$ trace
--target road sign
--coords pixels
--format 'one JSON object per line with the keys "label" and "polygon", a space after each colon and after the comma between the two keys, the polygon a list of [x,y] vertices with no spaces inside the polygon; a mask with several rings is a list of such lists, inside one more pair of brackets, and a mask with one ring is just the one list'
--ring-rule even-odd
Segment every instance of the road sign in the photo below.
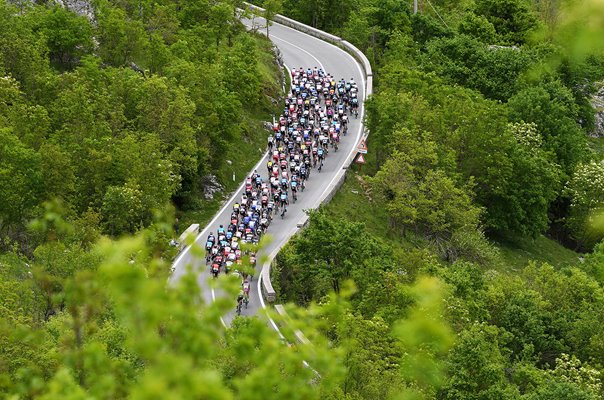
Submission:
{"label": "road sign", "polygon": [[358,164],[365,164],[366,161],[365,160],[363,154],[359,154],[359,155],[355,161]]}
{"label": "road sign", "polygon": [[367,154],[367,146],[364,139],[363,139],[357,147],[357,151],[362,154]]}

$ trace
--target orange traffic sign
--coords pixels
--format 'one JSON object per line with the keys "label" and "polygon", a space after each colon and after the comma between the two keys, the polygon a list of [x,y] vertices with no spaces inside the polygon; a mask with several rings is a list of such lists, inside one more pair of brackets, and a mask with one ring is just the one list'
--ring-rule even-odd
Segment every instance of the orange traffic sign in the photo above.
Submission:
{"label": "orange traffic sign", "polygon": [[367,147],[366,143],[364,139],[362,139],[360,143],[357,147],[357,151],[362,154],[366,154],[367,152]]}
{"label": "orange traffic sign", "polygon": [[365,164],[366,161],[365,160],[363,154],[359,154],[355,162],[358,164]]}

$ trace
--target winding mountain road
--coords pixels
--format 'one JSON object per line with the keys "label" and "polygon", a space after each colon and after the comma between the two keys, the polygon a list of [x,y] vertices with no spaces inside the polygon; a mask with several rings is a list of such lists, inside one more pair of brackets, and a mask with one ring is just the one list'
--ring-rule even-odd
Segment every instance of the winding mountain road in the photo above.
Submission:
{"label": "winding mountain road", "polygon": [[[361,101],[358,119],[351,118],[348,134],[342,137],[338,152],[330,151],[321,173],[313,169],[305,190],[299,194],[297,203],[289,205],[285,219],[275,216],[267,232],[272,236],[272,241],[258,256],[259,261],[267,254],[272,259],[283,245],[298,231],[305,220],[305,210],[317,209],[329,191],[335,189],[333,184],[337,177],[336,173],[344,168],[346,161],[361,139],[363,129],[361,119],[363,112],[363,104]],[[286,26],[275,23],[270,28],[270,38],[279,49],[286,67],[291,68],[305,67],[318,67],[331,74],[336,80],[353,78],[359,85],[359,100],[365,99],[365,84],[363,71],[359,63],[348,53],[332,44]],[[169,281],[174,282],[186,273],[187,265],[192,265],[197,274],[205,301],[210,302],[221,295],[210,288],[209,281],[212,277],[203,259],[196,258],[187,246],[179,255],[173,264],[173,273]],[[243,183],[212,220],[196,238],[196,244],[203,248],[209,232],[216,232],[221,223],[227,228],[234,202],[242,197]],[[242,315],[255,315],[265,305],[261,290],[260,277],[262,263],[258,262],[257,270],[252,283],[249,306],[242,311]],[[268,155],[266,154],[255,167],[265,180],[267,176],[266,164]],[[224,317],[225,324],[230,325],[234,312]],[[256,16],[254,25],[264,26],[264,20]],[[251,20],[244,20],[245,25],[251,26]],[[233,298],[233,309],[236,302]]]}

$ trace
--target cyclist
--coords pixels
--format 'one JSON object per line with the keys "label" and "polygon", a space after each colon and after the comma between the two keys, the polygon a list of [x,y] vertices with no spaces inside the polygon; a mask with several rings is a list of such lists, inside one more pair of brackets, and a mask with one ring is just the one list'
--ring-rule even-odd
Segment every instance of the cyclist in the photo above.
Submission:
{"label": "cyclist", "polygon": [[286,191],[281,191],[280,195],[279,196],[280,205],[282,208],[286,208],[284,207],[289,204],[288,201],[288,196]]}
{"label": "cyclist", "polygon": [[220,265],[217,263],[213,263],[211,269],[211,273],[213,274],[214,278],[217,278],[219,274],[220,270]]}
{"label": "cyclist", "polygon": [[291,186],[292,195],[294,203],[296,202],[297,198],[297,189],[298,183],[297,179],[293,179],[297,177],[294,175],[290,184]]}
{"label": "cyclist", "polygon": [[242,285],[244,296],[246,300],[249,300],[250,284],[248,280],[246,279],[243,283]]}
{"label": "cyclist", "polygon": [[324,158],[324,150],[323,148],[319,148],[317,151],[318,162],[319,164],[318,171],[320,172],[322,169]]}
{"label": "cyclist", "polygon": [[245,295],[244,297],[243,291],[242,293],[241,291],[237,297],[237,302],[236,311],[237,315],[239,315],[241,314],[241,310],[242,304],[244,300]]}

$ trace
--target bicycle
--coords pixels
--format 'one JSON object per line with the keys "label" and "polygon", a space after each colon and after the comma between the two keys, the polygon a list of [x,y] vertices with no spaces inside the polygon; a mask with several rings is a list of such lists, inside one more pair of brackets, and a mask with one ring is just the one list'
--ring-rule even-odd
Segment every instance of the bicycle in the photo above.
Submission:
{"label": "bicycle", "polygon": [[280,213],[282,219],[284,219],[285,213],[287,212],[287,208],[284,206],[282,211],[281,214]]}

